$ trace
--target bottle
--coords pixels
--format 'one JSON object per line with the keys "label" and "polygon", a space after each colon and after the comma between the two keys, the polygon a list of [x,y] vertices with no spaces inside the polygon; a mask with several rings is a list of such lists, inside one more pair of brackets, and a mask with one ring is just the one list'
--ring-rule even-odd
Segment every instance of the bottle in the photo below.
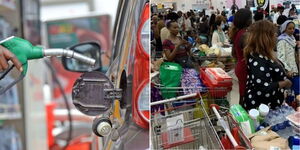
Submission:
{"label": "bottle", "polygon": [[278,118],[277,116],[278,121],[279,129],[282,130],[286,128],[285,123],[286,118],[285,118],[284,114],[279,107],[278,112]]}
{"label": "bottle", "polygon": [[249,115],[252,120],[253,120],[254,128],[256,129],[259,125],[258,116],[259,118],[259,111],[256,109],[252,109],[249,111]]}
{"label": "bottle", "polygon": [[300,148],[300,139],[299,135],[295,135],[288,138],[290,148],[293,150],[299,150]]}
{"label": "bottle", "polygon": [[265,123],[269,125],[269,126],[273,126],[275,124],[274,121],[273,116],[274,112],[275,111],[271,110],[270,111],[265,118]]}
{"label": "bottle", "polygon": [[275,110],[272,117],[273,122],[272,123],[272,130],[276,132],[280,130],[280,126],[279,125],[281,117],[280,118],[280,113],[276,110]]}
{"label": "bottle", "polygon": [[289,127],[291,126],[289,122],[286,118],[287,116],[291,114],[290,110],[291,111],[289,108],[289,106],[283,105],[281,109],[284,114],[285,119],[284,117],[285,122],[284,120],[286,126]]}
{"label": "bottle", "polygon": [[259,107],[259,111],[260,117],[259,118],[259,122],[262,123],[264,122],[266,117],[268,114],[270,110],[268,106],[264,104],[261,104]]}

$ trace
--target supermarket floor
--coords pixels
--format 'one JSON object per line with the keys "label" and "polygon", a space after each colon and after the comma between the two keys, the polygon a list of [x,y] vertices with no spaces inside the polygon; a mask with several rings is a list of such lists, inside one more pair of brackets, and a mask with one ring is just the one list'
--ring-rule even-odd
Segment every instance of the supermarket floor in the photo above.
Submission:
{"label": "supermarket floor", "polygon": [[228,73],[233,79],[233,84],[232,91],[230,93],[230,99],[229,97],[230,101],[230,105],[238,104],[239,102],[239,91],[238,80],[234,72],[234,70],[232,70],[229,72]]}

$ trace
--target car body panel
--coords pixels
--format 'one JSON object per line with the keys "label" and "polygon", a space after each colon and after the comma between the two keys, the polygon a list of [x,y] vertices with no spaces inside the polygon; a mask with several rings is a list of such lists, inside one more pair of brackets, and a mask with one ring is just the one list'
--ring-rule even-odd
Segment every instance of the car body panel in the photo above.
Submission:
{"label": "car body panel", "polygon": [[[93,139],[97,141],[96,145],[92,145],[93,149],[97,150],[101,149],[105,150],[134,149],[149,149],[149,133],[148,129],[143,129],[133,121],[139,121],[131,114],[134,109],[132,105],[133,97],[132,93],[133,89],[133,80],[135,77],[134,71],[134,67],[136,64],[136,54],[138,42],[137,39],[139,27],[141,23],[141,15],[144,8],[148,1],[146,0],[120,0],[118,8],[118,13],[116,19],[114,32],[113,55],[110,67],[106,74],[113,83],[115,88],[120,88],[125,89],[125,94],[121,100],[115,100],[113,108],[113,114],[111,119],[116,128],[119,138],[113,142],[112,138],[112,134],[107,137],[100,138],[96,137],[97,138]],[[125,101],[128,103],[122,108],[120,108],[120,101]],[[122,81],[121,76],[125,73],[126,75],[126,81]],[[121,87],[122,82],[126,82],[126,87]],[[140,65],[142,62],[140,59]],[[147,61],[146,64],[143,65],[147,65]]]}

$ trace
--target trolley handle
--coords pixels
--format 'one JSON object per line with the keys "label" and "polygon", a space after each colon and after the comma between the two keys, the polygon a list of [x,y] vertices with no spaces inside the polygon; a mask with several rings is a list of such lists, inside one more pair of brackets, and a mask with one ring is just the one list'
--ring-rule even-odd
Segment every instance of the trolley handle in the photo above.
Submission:
{"label": "trolley handle", "polygon": [[151,102],[150,105],[151,106],[162,104],[176,101],[185,99],[195,97],[199,97],[202,95],[199,93],[194,93],[186,95],[185,95],[172,98],[163,100],[160,100],[155,102]]}
{"label": "trolley handle", "polygon": [[238,145],[231,132],[230,129],[226,123],[224,119],[224,118],[221,117],[218,111],[219,108],[220,110],[220,107],[219,106],[215,104],[211,104],[210,106],[217,117],[217,118],[220,122],[221,125],[224,129],[226,133],[229,138],[235,149],[246,149],[243,147]]}

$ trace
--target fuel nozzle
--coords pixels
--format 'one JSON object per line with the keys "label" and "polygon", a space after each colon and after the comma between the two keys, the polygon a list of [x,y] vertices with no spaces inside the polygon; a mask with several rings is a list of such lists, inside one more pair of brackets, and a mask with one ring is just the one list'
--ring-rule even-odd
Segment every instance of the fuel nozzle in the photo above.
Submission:
{"label": "fuel nozzle", "polygon": [[[9,88],[15,84],[19,81],[26,75],[28,67],[27,61],[30,60],[34,59],[38,59],[49,56],[63,56],[76,59],[84,63],[86,63],[93,66],[95,64],[96,60],[85,56],[71,50],[63,49],[45,49],[41,47],[37,46],[33,46],[30,42],[21,38],[16,37],[12,36],[2,41],[0,41],[0,45],[1,45],[13,53],[21,63],[23,68],[23,70],[20,76],[17,81],[16,81],[11,85],[10,85],[5,88],[0,87],[0,95],[6,91]],[[11,66],[10,68],[1,75],[0,80],[6,76],[7,74],[14,66]]]}
{"label": "fuel nozzle", "polygon": [[49,56],[63,56],[76,59],[82,62],[86,63],[90,65],[94,65],[96,61],[93,59],[80,54],[75,52],[71,50],[63,49],[45,49],[41,47],[37,46],[33,46],[29,41],[16,37],[10,37],[0,42],[0,44],[6,48],[14,54],[22,64],[24,69],[22,73],[25,75],[27,71],[27,61],[33,59],[38,59]]}
{"label": "fuel nozzle", "polygon": [[66,57],[73,58],[82,62],[88,64],[92,66],[95,65],[96,60],[85,56],[76,52],[72,51],[74,50],[62,49],[45,49],[43,50],[43,54],[46,58],[46,56],[62,56]]}

